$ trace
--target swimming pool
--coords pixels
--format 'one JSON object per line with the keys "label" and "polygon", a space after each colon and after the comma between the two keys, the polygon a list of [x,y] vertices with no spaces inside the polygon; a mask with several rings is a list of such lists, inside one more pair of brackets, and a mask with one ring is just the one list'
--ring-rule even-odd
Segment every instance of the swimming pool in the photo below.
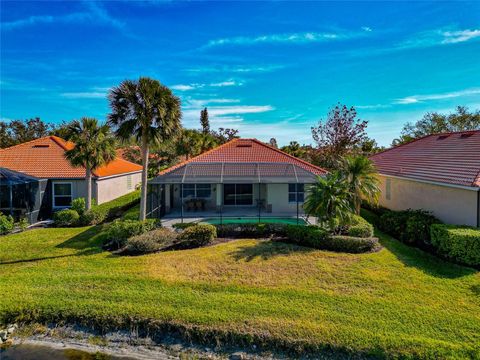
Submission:
{"label": "swimming pool", "polygon": [[[292,218],[270,217],[261,217],[259,222],[259,218],[248,218],[237,218],[210,218],[204,219],[200,222],[214,225],[223,224],[242,224],[265,223],[270,223],[291,224],[297,224],[297,218]],[[298,225],[305,225],[308,223],[304,219],[298,218]]]}

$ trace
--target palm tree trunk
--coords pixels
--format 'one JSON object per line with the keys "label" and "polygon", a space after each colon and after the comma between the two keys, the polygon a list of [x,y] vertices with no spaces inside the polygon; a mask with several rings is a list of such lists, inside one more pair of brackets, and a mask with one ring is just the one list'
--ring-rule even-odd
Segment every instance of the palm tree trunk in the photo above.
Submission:
{"label": "palm tree trunk", "polygon": [[87,191],[86,206],[86,210],[90,210],[91,209],[92,189],[92,175],[90,166],[87,165],[86,168],[86,175]]}
{"label": "palm tree trunk", "polygon": [[140,204],[140,209],[139,220],[144,221],[146,218],[146,205],[147,191],[148,159],[149,155],[148,140],[146,134],[143,134],[142,139],[142,163],[143,167],[142,172],[141,195]]}

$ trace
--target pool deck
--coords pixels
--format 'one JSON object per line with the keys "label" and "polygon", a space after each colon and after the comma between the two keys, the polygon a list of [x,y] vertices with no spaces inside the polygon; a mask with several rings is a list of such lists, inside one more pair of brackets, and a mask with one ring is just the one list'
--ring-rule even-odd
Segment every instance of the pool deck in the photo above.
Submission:
{"label": "pool deck", "polygon": [[[191,211],[189,212],[184,212],[183,221],[185,223],[196,222],[200,222],[206,219],[215,218],[220,218],[220,214],[215,211]],[[246,208],[248,209],[230,209],[222,214],[223,219],[241,218],[258,219],[258,209]],[[182,222],[181,212],[177,211],[173,211],[170,213],[165,215],[161,220],[163,227],[172,227],[173,224]],[[276,212],[272,213],[260,212],[260,220],[263,218],[288,218],[292,219],[296,218],[296,214]],[[298,218],[305,220],[310,224],[316,224],[316,219],[312,217],[306,218],[305,214],[300,213]]]}

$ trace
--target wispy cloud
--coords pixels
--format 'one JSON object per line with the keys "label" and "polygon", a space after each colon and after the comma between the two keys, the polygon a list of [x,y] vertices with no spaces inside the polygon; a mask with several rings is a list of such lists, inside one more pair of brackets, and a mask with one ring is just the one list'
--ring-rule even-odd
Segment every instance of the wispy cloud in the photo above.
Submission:
{"label": "wispy cloud", "polygon": [[106,98],[107,96],[107,92],[93,91],[91,92],[70,92],[62,93],[59,95],[66,98],[75,99],[85,99],[102,98]]}
{"label": "wispy cloud", "polygon": [[42,24],[67,23],[80,23],[84,24],[89,23],[98,23],[111,26],[120,29],[124,28],[125,24],[109,15],[109,13],[99,4],[93,1],[86,1],[82,3],[85,7],[85,11],[53,16],[52,15],[30,16],[29,17],[1,23],[2,30],[11,30]]}
{"label": "wispy cloud", "polygon": [[472,88],[459,91],[442,93],[421,95],[414,95],[401,98],[397,99],[392,103],[396,104],[401,104],[403,105],[408,104],[412,104],[426,101],[447,99],[480,94],[480,88]]}
{"label": "wispy cloud", "polygon": [[227,38],[223,38],[209,41],[206,47],[211,47],[231,45],[238,45],[243,46],[247,45],[268,44],[302,44],[324,42],[336,40],[344,40],[353,38],[364,35],[367,32],[371,32],[371,29],[367,27],[362,27],[362,32],[351,32],[347,31],[329,32],[308,32],[294,33],[272,34],[248,37],[250,36],[242,36]]}
{"label": "wispy cloud", "polygon": [[230,66],[226,66],[222,65],[213,67],[211,66],[205,66],[190,68],[184,70],[190,73],[264,73],[271,72],[282,69],[286,67],[285,65],[276,65],[273,64],[269,65],[246,65]]}
{"label": "wispy cloud", "polygon": [[211,83],[206,84],[202,83],[180,84],[170,86],[174,90],[183,91],[187,91],[199,89],[207,87],[223,87],[238,86],[242,86],[244,82],[242,82],[231,80],[221,82]]}
{"label": "wispy cloud", "polygon": [[204,107],[209,105],[216,104],[240,103],[240,99],[219,98],[215,98],[213,99],[187,99],[185,100],[186,106],[186,108],[194,108],[196,109]]}
{"label": "wispy cloud", "polygon": [[358,109],[377,109],[388,108],[392,106],[389,104],[375,104],[373,105],[362,105],[354,106]]}
{"label": "wispy cloud", "polygon": [[461,30],[455,29],[438,29],[421,32],[410,38],[400,43],[395,47],[398,49],[419,48],[451,44],[466,42],[480,37],[480,29],[465,29]]}

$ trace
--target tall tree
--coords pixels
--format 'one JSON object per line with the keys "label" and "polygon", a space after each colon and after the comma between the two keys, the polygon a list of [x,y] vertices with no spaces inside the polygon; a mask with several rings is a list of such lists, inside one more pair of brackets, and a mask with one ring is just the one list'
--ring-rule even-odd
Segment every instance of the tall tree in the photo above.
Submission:
{"label": "tall tree", "polygon": [[140,211],[139,220],[145,220],[146,216],[147,177],[149,154],[149,146],[166,140],[177,134],[181,127],[181,106],[180,99],[174,95],[170,89],[156,80],[146,77],[142,77],[135,81],[129,80],[123,81],[118,87],[114,87],[110,92],[109,96],[111,111],[108,122],[116,128],[116,135],[122,139],[128,139],[133,135],[140,144],[142,151],[142,163],[143,167],[142,175]]}
{"label": "tall tree", "polygon": [[47,123],[37,117],[24,120],[13,120],[8,122],[0,121],[0,148],[7,147],[33,140],[49,135],[51,131],[56,127],[53,124]]}
{"label": "tall tree", "polygon": [[200,117],[200,121],[202,128],[203,135],[204,134],[209,134],[210,132],[210,128],[208,111],[206,107],[202,110],[201,109]]}
{"label": "tall tree", "polygon": [[457,106],[455,112],[450,114],[442,114],[435,112],[429,112],[424,115],[422,119],[414,123],[406,123],[402,129],[400,137],[392,141],[392,146],[396,146],[402,144],[407,143],[415,139],[425,136],[438,133],[463,131],[480,129],[480,110],[470,112],[468,108],[464,106]]}
{"label": "tall tree", "polygon": [[180,135],[177,140],[176,145],[176,153],[181,156],[185,156],[187,160],[188,159],[201,153],[203,144],[203,134],[197,130],[191,129],[182,129]]}
{"label": "tall tree", "polygon": [[362,199],[364,199],[371,203],[377,203],[379,194],[380,194],[378,175],[373,162],[366,157],[362,156],[346,156],[343,160],[340,173],[348,185],[352,206],[356,214],[360,213]]}
{"label": "tall tree", "polygon": [[106,164],[114,159],[116,155],[115,148],[115,140],[111,133],[108,125],[99,125],[97,119],[84,117],[80,121],[76,120],[69,125],[69,132],[70,136],[68,140],[72,141],[75,145],[72,149],[65,152],[66,159],[75,167],[85,167],[86,171],[87,191],[86,208],[88,211],[91,207],[92,189],[92,171]]}
{"label": "tall tree", "polygon": [[224,128],[220,127],[217,131],[212,132],[212,134],[217,140],[219,144],[223,144],[236,138],[239,138],[238,134],[240,130],[228,128]]}
{"label": "tall tree", "polygon": [[269,145],[273,147],[278,148],[278,144],[276,138],[274,138],[272,137],[269,141]]}
{"label": "tall tree", "polygon": [[335,167],[340,158],[359,145],[367,136],[365,130],[369,122],[357,119],[357,113],[354,107],[349,108],[344,105],[338,104],[329,111],[326,122],[320,121],[318,126],[311,128],[313,138],[323,155],[323,159],[320,165],[329,168]]}

